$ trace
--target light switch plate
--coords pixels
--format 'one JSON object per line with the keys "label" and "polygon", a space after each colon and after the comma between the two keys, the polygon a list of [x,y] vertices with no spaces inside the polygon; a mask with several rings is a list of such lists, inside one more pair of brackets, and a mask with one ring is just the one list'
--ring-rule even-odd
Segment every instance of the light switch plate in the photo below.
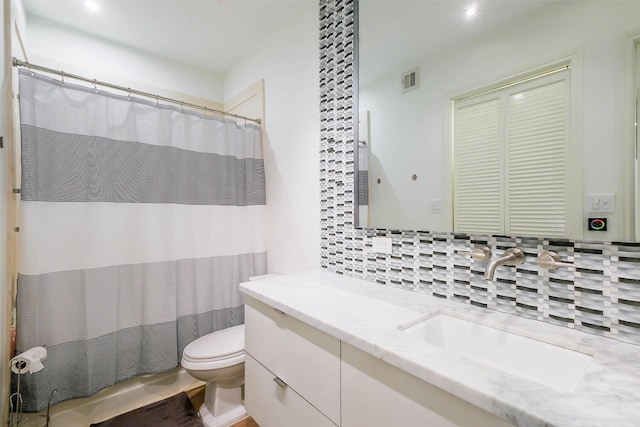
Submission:
{"label": "light switch plate", "polygon": [[432,199],[430,200],[429,201],[430,213],[435,214],[441,213],[442,211],[442,199]]}
{"label": "light switch plate", "polygon": [[608,193],[604,194],[591,194],[587,195],[587,211],[591,213],[615,213],[616,195],[612,193]]}

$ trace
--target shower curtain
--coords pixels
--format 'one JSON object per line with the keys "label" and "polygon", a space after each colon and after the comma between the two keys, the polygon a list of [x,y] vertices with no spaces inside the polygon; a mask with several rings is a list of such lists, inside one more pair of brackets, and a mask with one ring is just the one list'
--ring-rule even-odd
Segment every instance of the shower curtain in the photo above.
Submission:
{"label": "shower curtain", "polygon": [[166,371],[178,366],[183,348],[196,337],[244,322],[244,311],[238,283],[266,272],[265,217],[266,213],[264,167],[259,126],[242,125],[169,106],[65,82],[20,69],[20,105],[22,152],[21,215],[17,318],[17,351],[24,351],[34,346],[46,346],[49,354],[42,371],[22,376],[22,394],[26,411],[42,411],[52,391],[57,388],[54,402],[90,395],[110,385],[138,375]]}

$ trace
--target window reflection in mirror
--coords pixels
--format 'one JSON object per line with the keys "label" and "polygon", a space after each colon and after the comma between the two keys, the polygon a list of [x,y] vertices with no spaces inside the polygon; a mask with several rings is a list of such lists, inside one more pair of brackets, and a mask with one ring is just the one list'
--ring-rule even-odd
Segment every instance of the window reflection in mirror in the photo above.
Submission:
{"label": "window reflection in mirror", "polygon": [[572,174],[580,180],[580,162],[573,161],[570,130],[570,66],[564,66],[544,70],[541,74],[507,81],[503,84],[455,99],[453,103],[453,134],[454,232],[512,235],[542,235],[546,237],[563,237],[571,234],[568,226],[580,221],[568,207],[582,202],[578,197],[573,201]]}

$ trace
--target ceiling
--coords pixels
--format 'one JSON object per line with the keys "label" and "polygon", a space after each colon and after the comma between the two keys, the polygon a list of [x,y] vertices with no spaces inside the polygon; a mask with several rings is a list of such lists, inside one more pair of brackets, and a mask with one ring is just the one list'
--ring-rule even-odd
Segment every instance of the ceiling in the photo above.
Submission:
{"label": "ceiling", "polygon": [[[360,44],[359,61],[359,83],[364,85],[387,73],[397,70],[398,66],[412,64],[417,65],[422,59],[444,53],[453,55],[457,46],[470,43],[510,25],[519,19],[533,15],[562,2],[557,0],[365,0],[360,0],[359,11],[359,40]],[[478,7],[478,13],[470,18],[465,18],[466,9],[474,2]]]}
{"label": "ceiling", "polygon": [[149,52],[186,64],[221,73],[227,71],[273,33],[284,23],[317,3],[313,0],[290,0],[286,1],[266,0],[93,0],[99,6],[99,11],[92,11],[85,7],[85,0],[23,0],[28,21],[34,17],[45,19],[82,32]]}
{"label": "ceiling", "polygon": [[[83,32],[165,57],[186,64],[220,73],[226,72],[285,23],[310,8],[317,9],[317,0],[93,0],[101,10],[93,12],[85,7],[85,0],[22,0],[29,19],[36,16]],[[464,19],[464,10],[472,0],[360,0],[360,49],[360,83],[365,82],[411,59],[470,40],[488,29],[494,29],[515,18],[558,0],[477,0],[481,8],[478,18],[470,21]]]}

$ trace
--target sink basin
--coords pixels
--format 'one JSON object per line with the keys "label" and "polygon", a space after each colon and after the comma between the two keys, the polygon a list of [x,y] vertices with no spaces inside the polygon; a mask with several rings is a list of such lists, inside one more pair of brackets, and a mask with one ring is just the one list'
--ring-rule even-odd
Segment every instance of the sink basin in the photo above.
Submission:
{"label": "sink basin", "polygon": [[593,356],[584,353],[492,327],[444,314],[437,314],[408,327],[401,328],[403,334],[417,340],[426,342],[488,366],[538,383],[565,392],[575,391]]}

